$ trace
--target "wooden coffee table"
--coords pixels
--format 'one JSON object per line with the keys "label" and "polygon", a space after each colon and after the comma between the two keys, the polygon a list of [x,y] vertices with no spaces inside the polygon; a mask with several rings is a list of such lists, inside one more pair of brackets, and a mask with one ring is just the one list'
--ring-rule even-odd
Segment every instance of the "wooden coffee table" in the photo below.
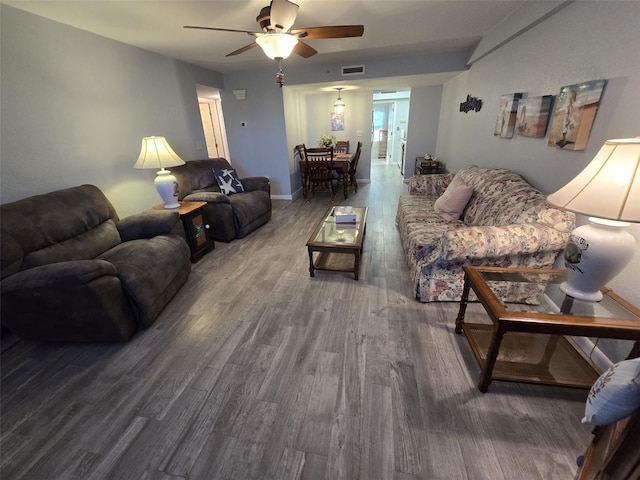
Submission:
{"label": "wooden coffee table", "polygon": [[[539,269],[529,269],[465,266],[465,283],[458,316],[455,323],[455,332],[465,334],[473,353],[481,368],[479,391],[486,392],[493,379],[584,388],[590,388],[601,373],[590,359],[575,347],[567,336],[609,338],[635,340],[629,359],[640,355],[640,310],[630,304],[607,288],[603,289],[604,299],[599,302],[585,302],[566,295],[559,289],[559,284],[566,279],[565,270]],[[499,298],[499,292],[504,292],[506,287],[513,291],[531,289],[540,291],[541,303],[536,305],[503,302]],[[476,295],[493,323],[471,323],[463,321],[471,288]]]}
{"label": "wooden coffee table", "polygon": [[[353,272],[357,281],[359,277],[360,260],[363,248],[363,242],[366,231],[366,225],[367,207],[351,207],[356,216],[356,222],[352,224],[336,224],[334,214],[334,207],[330,207],[316,226],[306,245],[308,249],[310,277],[314,277],[314,270],[323,270],[345,272]],[[315,259],[313,253],[318,253]]]}

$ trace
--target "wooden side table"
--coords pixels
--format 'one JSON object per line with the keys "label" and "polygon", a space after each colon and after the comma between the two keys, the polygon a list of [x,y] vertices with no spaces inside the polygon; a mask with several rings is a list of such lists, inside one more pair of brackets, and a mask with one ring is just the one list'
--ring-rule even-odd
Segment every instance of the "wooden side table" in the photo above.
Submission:
{"label": "wooden side table", "polygon": [[[194,263],[201,259],[202,256],[215,248],[214,241],[209,235],[210,226],[205,222],[202,209],[206,204],[206,202],[180,202],[180,207],[176,209],[180,215],[181,220],[183,224],[187,241],[191,250],[191,261]],[[165,210],[164,204],[153,206],[153,210]]]}
{"label": "wooden side table", "polygon": [[[465,282],[455,329],[456,334],[464,333],[481,369],[478,388],[482,392],[486,392],[493,379],[584,388],[590,388],[601,373],[593,363],[574,347],[566,336],[578,336],[623,339],[636,341],[628,358],[640,356],[640,310],[627,302],[609,289],[603,289],[604,297],[601,302],[587,302],[575,299],[561,292],[559,284],[566,279],[565,270],[464,266]],[[496,292],[506,282],[516,287],[520,284],[529,284],[543,288],[547,304],[534,305],[506,303],[500,300]],[[472,288],[493,323],[489,324],[468,323],[464,320],[469,294]]]}
{"label": "wooden side table", "polygon": [[640,455],[640,411],[631,416],[608,425],[594,427],[594,437],[584,456],[583,462],[576,475],[576,480],[600,480],[609,479],[630,480],[637,479],[640,473],[639,459]]}
{"label": "wooden side table", "polygon": [[441,163],[437,160],[430,160],[423,157],[416,157],[415,175],[432,174],[436,174],[441,173]]}

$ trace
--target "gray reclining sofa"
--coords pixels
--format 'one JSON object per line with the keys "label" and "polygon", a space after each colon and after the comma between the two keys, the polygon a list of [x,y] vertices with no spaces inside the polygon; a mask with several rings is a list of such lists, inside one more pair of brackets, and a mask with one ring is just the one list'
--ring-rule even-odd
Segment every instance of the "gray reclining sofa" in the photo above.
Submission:
{"label": "gray reclining sofa", "polygon": [[215,240],[225,242],[244,237],[270,220],[272,208],[270,194],[270,183],[268,177],[246,177],[240,179],[245,192],[228,195],[221,193],[213,172],[213,168],[228,169],[233,168],[226,159],[222,158],[187,161],[185,165],[171,168],[172,174],[177,178],[179,190],[179,201],[203,201],[208,203],[204,208],[204,215],[207,222],[211,227],[211,234]]}
{"label": "gray reclining sofa", "polygon": [[134,215],[120,220],[110,202],[95,185],[83,185],[27,198],[0,206],[1,278],[1,321],[3,326],[23,338],[54,341],[123,341],[129,339],[135,331],[149,326],[188,278],[191,270],[189,247],[184,239],[184,231],[177,211],[161,211]]}

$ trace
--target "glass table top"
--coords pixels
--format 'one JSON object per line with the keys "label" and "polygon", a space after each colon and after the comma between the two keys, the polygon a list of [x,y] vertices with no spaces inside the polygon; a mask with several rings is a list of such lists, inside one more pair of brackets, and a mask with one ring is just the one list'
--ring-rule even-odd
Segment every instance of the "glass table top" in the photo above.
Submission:
{"label": "glass table top", "polygon": [[511,290],[519,288],[537,289],[539,303],[535,304],[501,302],[504,308],[510,311],[591,317],[636,320],[640,321],[640,317],[637,311],[632,311],[618,301],[622,299],[606,294],[600,302],[593,302],[576,299],[566,294],[561,290],[560,286],[566,279],[565,272],[561,270],[521,271],[495,271],[480,269],[477,271],[495,295],[499,297],[504,290],[506,282],[510,283]]}
{"label": "glass table top", "polygon": [[313,243],[331,244],[338,245],[356,245],[361,241],[363,228],[367,210],[366,207],[352,207],[352,211],[356,214],[356,223],[336,223],[335,218],[335,208],[332,208],[324,219],[322,224],[313,238]]}

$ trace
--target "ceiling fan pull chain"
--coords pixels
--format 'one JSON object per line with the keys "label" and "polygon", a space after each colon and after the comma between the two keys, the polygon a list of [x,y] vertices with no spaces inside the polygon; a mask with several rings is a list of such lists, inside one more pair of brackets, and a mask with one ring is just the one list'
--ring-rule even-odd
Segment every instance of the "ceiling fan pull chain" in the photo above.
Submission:
{"label": "ceiling fan pull chain", "polygon": [[281,60],[278,60],[279,68],[279,70],[276,75],[276,81],[281,89],[284,83],[284,73],[282,69]]}

